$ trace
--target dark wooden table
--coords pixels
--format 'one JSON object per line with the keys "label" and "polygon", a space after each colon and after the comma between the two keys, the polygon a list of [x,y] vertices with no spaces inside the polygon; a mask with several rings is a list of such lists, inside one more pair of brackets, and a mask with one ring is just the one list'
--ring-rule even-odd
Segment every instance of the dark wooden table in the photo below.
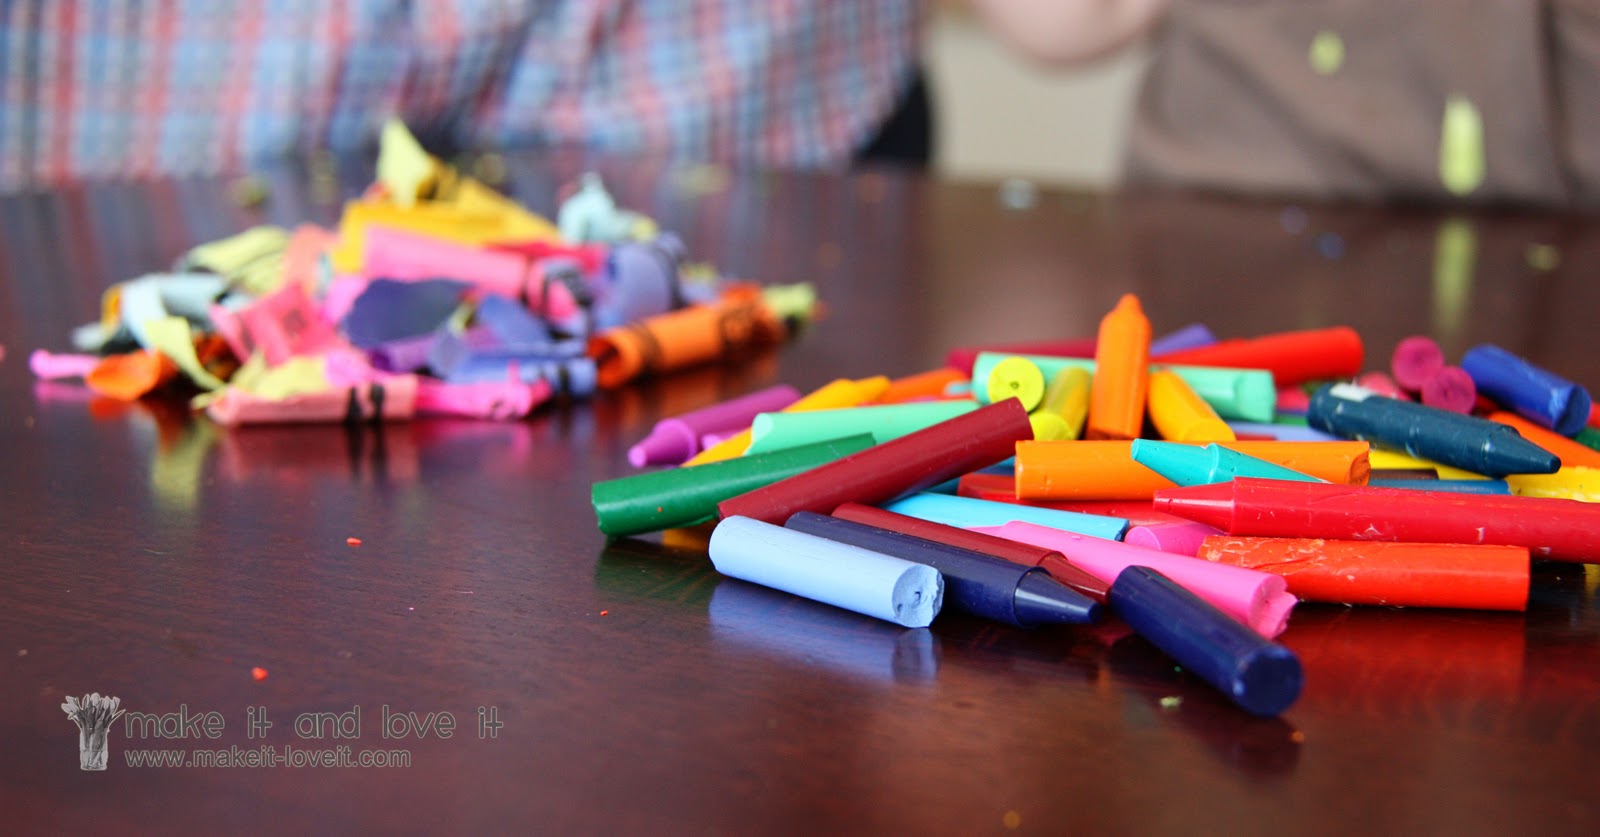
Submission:
{"label": "dark wooden table", "polygon": [[[694,538],[604,540],[587,501],[591,482],[630,473],[623,454],[657,419],[781,380],[808,389],[836,377],[920,372],[959,343],[1087,335],[1122,292],[1140,293],[1158,332],[1201,321],[1225,337],[1347,323],[1365,335],[1372,369],[1409,333],[1435,334],[1452,357],[1476,342],[1497,342],[1594,388],[1600,381],[1592,328],[1600,318],[1600,219],[1558,215],[1368,211],[1170,197],[1114,198],[1041,192],[1029,209],[1005,209],[995,190],[877,172],[847,176],[746,176],[602,163],[615,194],[684,235],[694,257],[762,282],[816,281],[829,315],[796,343],[744,362],[657,380],[510,424],[431,420],[353,431],[338,427],[220,429],[172,404],[111,405],[29,376],[30,349],[66,349],[70,326],[92,319],[106,284],[165,266],[186,247],[263,222],[332,221],[331,184],[279,171],[263,208],[236,207],[223,179],[92,184],[0,200],[0,608],[0,821],[9,833],[199,832],[874,833],[1597,833],[1600,829],[1600,621],[1595,567],[1540,565],[1527,614],[1300,606],[1285,637],[1308,671],[1304,697],[1279,719],[1251,719],[1116,628],[1024,632],[947,614],[931,630],[909,631],[716,576]],[[63,698],[89,692],[116,695],[134,712],[221,716],[218,739],[170,723],[175,739],[114,729],[110,770],[81,773]],[[410,759],[410,767],[129,767],[133,752],[258,749],[348,749],[351,758]],[[544,213],[577,161],[513,161],[505,189]],[[358,735],[303,739],[296,718],[360,710]],[[371,174],[344,168],[334,186],[350,193]],[[274,725],[252,738],[252,709]],[[427,715],[456,722],[449,739]]]}

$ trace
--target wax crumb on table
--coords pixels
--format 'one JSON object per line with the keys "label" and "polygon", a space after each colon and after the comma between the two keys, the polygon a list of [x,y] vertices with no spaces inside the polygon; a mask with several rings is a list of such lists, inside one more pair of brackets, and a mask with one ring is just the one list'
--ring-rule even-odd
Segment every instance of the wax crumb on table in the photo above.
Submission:
{"label": "wax crumb on table", "polygon": [[601,611],[600,611],[599,615],[603,617],[607,616],[609,614],[609,610],[603,610]]}
{"label": "wax crumb on table", "polygon": [[362,539],[355,537],[346,537],[346,543],[348,546],[355,547],[362,545]]}
{"label": "wax crumb on table", "polygon": [[251,675],[255,681],[264,681],[269,675],[268,670],[258,666],[251,669]]}

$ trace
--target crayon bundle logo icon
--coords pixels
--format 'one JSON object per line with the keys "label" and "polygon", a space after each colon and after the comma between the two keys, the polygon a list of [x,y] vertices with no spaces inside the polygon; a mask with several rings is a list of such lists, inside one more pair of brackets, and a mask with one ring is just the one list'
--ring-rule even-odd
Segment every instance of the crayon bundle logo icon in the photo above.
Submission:
{"label": "crayon bundle logo icon", "polygon": [[102,771],[107,769],[109,751],[108,738],[111,724],[127,710],[120,709],[120,698],[91,693],[80,697],[67,696],[62,708],[69,718],[79,729],[80,769],[88,771]]}

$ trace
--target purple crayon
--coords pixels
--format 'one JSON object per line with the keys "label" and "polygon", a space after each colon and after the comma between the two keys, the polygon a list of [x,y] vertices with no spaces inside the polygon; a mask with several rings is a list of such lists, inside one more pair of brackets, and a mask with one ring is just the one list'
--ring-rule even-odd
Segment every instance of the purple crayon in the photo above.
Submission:
{"label": "purple crayon", "polygon": [[758,413],[780,410],[798,400],[801,394],[791,386],[780,384],[737,398],[659,421],[647,436],[628,450],[628,460],[634,467],[681,464],[700,451],[702,438],[707,435],[747,427]]}

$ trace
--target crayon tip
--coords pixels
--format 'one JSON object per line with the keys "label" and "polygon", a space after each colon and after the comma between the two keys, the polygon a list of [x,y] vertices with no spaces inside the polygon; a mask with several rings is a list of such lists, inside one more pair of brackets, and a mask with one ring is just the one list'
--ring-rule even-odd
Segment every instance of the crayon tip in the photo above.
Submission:
{"label": "crayon tip", "polygon": [[1152,506],[1154,510],[1178,516],[1215,527],[1225,532],[1230,532],[1234,514],[1234,484],[1230,482],[1216,483],[1157,490],[1152,498]]}
{"label": "crayon tip", "polygon": [[1043,571],[1024,574],[1015,589],[1014,605],[1017,622],[1030,627],[1064,624],[1089,624],[1099,620],[1102,606],[1092,599],[1051,578]]}

